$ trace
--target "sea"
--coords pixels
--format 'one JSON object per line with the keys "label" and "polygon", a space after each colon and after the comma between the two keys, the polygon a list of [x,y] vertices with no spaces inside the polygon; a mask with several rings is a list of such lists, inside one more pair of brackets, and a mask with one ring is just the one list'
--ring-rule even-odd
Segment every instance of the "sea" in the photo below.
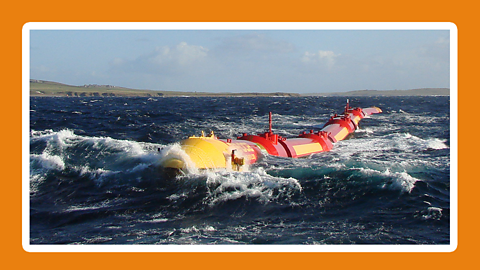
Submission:
{"label": "sea", "polygon": [[[294,97],[30,97],[29,122],[29,244],[34,245],[337,245],[449,245],[451,241],[451,187],[456,179],[451,177],[450,96],[410,97],[336,97],[303,96]],[[303,131],[320,130],[331,115],[342,112],[348,98],[352,107],[380,107],[384,112],[363,119],[355,132],[345,140],[335,143],[333,150],[297,159],[277,157],[263,153],[259,161],[241,172],[222,170],[189,171],[175,177],[165,174],[159,165],[164,155],[181,152],[178,142],[190,136],[213,132],[220,138],[235,138],[243,133],[256,134],[268,130],[268,112],[273,114],[273,132],[287,138],[295,137]]]}

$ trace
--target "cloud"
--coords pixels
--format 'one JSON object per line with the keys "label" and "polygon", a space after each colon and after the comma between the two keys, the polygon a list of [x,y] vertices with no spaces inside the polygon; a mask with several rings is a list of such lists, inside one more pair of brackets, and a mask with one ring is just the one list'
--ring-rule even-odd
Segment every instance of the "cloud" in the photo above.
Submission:
{"label": "cloud", "polygon": [[319,51],[314,53],[306,51],[300,61],[306,64],[310,64],[319,65],[327,68],[328,69],[332,69],[337,61],[337,57],[341,55],[340,54],[336,54],[332,51],[326,51],[319,50]]}
{"label": "cloud", "polygon": [[295,46],[291,43],[281,40],[277,40],[270,37],[264,34],[254,33],[250,34],[232,37],[224,39],[222,44],[220,45],[218,49],[224,51],[239,53],[250,53],[254,52],[271,53],[289,53],[295,50]]}
{"label": "cloud", "polygon": [[430,61],[433,62],[437,65],[446,64],[444,63],[449,63],[450,51],[450,42],[449,38],[444,38],[442,37],[431,43],[424,44],[416,49],[415,54],[420,58],[426,58]]}
{"label": "cloud", "polygon": [[115,58],[109,63],[115,71],[121,70],[131,72],[133,71],[152,74],[160,74],[164,73],[173,74],[179,74],[191,71],[199,67],[199,64],[207,59],[209,50],[201,46],[195,45],[190,45],[185,42],[181,42],[177,45],[172,47],[166,46],[156,47],[152,52],[140,56],[132,60],[119,58]]}
{"label": "cloud", "polygon": [[185,42],[182,42],[172,48],[165,46],[156,48],[154,53],[147,60],[157,65],[170,65],[172,64],[176,65],[185,66],[201,60],[207,58],[208,49],[201,46],[189,45]]}
{"label": "cloud", "polygon": [[422,87],[443,87],[449,83],[449,40],[444,38],[413,46],[399,49],[392,48],[386,51],[372,50],[359,53],[340,52],[333,50],[306,50],[302,53],[296,50],[293,44],[272,38],[264,34],[255,33],[221,39],[219,45],[208,48],[198,45],[193,45],[181,42],[173,46],[160,46],[132,59],[115,58],[110,61],[110,76],[120,81],[125,81],[121,85],[133,82],[141,87],[152,89],[196,91],[230,91],[234,92],[251,91],[262,91],[266,92],[281,91],[317,92],[354,90],[359,89],[408,89]]}
{"label": "cloud", "polygon": [[116,57],[117,58],[115,58],[111,61],[111,65],[118,66],[124,65],[127,62],[124,59]]}
{"label": "cloud", "polygon": [[109,62],[110,68],[109,74],[117,79],[125,80],[128,78],[146,83],[148,81],[158,89],[175,89],[198,90],[202,87],[208,87],[203,91],[220,90],[232,90],[239,85],[252,81],[259,83],[271,77],[278,72],[279,66],[288,69],[292,62],[291,55],[295,48],[293,44],[280,40],[272,38],[264,34],[255,33],[220,39],[218,45],[211,48],[198,45],[193,45],[181,42],[174,46],[161,46],[154,48],[149,52],[131,59],[115,57]]}
{"label": "cloud", "polygon": [[315,81],[325,91],[337,91],[367,89],[410,89],[424,87],[447,87],[449,83],[449,51],[450,45],[447,37],[409,47],[393,48],[387,51],[372,51],[362,54],[341,54],[329,50],[305,51],[303,55],[299,57],[298,73],[303,75],[303,81],[312,83],[308,85],[304,83],[306,89],[309,85],[312,90]]}

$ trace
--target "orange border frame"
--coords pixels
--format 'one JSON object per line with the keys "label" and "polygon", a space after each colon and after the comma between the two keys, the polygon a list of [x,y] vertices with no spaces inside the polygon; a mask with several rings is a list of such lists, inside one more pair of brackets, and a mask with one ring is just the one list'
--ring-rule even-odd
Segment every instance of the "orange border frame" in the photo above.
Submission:
{"label": "orange border frame", "polygon": [[[465,167],[475,167],[476,160],[474,136],[469,138],[472,143],[467,154],[461,132],[466,120],[462,115],[476,115],[468,100],[475,100],[478,95],[473,74],[478,69],[477,32],[477,10],[472,4],[442,1],[406,1],[398,2],[372,1],[342,1],[337,3],[314,1],[299,2],[259,1],[228,2],[224,1],[192,1],[143,3],[119,2],[104,3],[97,1],[67,2],[57,1],[29,1],[4,4],[2,51],[6,59],[2,66],[4,86],[3,91],[4,103],[1,109],[3,124],[2,141],[4,145],[2,158],[3,172],[2,221],[4,265],[26,268],[39,269],[131,268],[138,269],[153,267],[166,268],[217,268],[240,269],[250,268],[281,269],[336,268],[374,269],[393,268],[397,269],[416,268],[443,269],[474,264],[476,252],[476,193],[478,189],[477,172]],[[113,22],[153,22],[157,21],[188,22],[224,21],[281,22],[362,22],[454,22],[458,29],[458,142],[458,208],[458,249],[450,253],[239,253],[132,253],[27,253],[22,248],[21,174],[22,142],[21,137],[22,93],[21,89],[22,75],[22,26],[28,22],[66,22],[70,21]],[[468,182],[468,186],[461,185]]]}

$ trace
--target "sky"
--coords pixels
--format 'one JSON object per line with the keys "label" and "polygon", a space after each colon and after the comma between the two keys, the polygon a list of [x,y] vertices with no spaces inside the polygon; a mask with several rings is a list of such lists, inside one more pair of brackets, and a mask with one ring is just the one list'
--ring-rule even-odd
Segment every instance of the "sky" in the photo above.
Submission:
{"label": "sky", "polygon": [[274,92],[307,93],[339,92],[357,90],[403,90],[421,88],[450,88],[450,30],[30,30],[30,78],[58,82],[73,85],[95,84],[120,86],[137,89],[212,92]]}

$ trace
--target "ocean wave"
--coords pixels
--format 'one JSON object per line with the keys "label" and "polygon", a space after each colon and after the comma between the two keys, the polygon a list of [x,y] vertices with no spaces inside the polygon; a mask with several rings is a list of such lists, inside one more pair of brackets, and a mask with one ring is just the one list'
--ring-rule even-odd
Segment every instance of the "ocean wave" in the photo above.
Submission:
{"label": "ocean wave", "polygon": [[31,151],[30,156],[30,175],[31,179],[39,179],[50,173],[56,172],[69,171],[77,172],[81,176],[87,176],[101,183],[114,177],[119,174],[123,174],[123,178],[137,174],[154,165],[158,162],[160,154],[155,150],[165,146],[158,144],[146,143],[115,139],[108,137],[92,137],[76,135],[72,130],[62,130],[58,131],[46,130],[44,131],[32,131],[30,142]]}
{"label": "ocean wave", "polygon": [[[262,168],[256,168],[248,172],[236,172],[223,170],[219,171],[207,170],[199,171],[195,174],[191,174],[181,177],[178,181],[189,182],[194,182],[199,180],[205,183],[207,188],[206,194],[204,199],[205,203],[211,206],[223,203],[229,201],[233,201],[242,198],[248,200],[252,199],[262,203],[268,203],[272,201],[277,201],[281,199],[287,199],[295,194],[302,192],[302,188],[298,180],[291,178],[286,178],[271,176]],[[176,194],[169,199],[177,199],[182,196],[187,196],[184,194]]]}
{"label": "ocean wave", "polygon": [[381,186],[383,188],[390,188],[399,189],[405,192],[410,193],[413,189],[415,187],[415,183],[420,180],[413,177],[406,172],[393,172],[388,169],[384,171],[379,171],[366,168],[359,168],[359,171],[366,177],[379,177],[382,179]]}
{"label": "ocean wave", "polygon": [[435,138],[429,138],[425,139],[412,135],[409,133],[394,133],[381,136],[376,136],[365,138],[357,138],[354,140],[346,140],[338,142],[332,150],[333,152],[349,156],[361,153],[377,153],[380,151],[387,153],[389,152],[394,155],[399,152],[405,153],[422,151],[427,150],[435,150],[448,149],[449,147],[445,144],[446,140]]}

